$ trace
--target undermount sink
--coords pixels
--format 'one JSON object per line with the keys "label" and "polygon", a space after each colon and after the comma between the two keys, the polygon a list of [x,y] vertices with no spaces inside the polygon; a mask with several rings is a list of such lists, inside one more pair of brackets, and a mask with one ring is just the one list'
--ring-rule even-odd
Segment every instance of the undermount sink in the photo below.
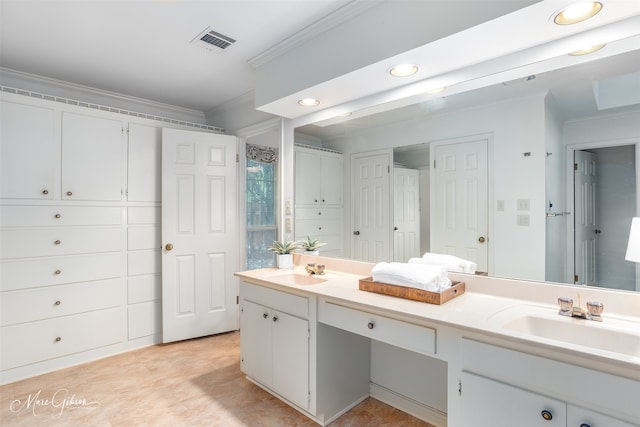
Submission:
{"label": "undermount sink", "polygon": [[273,276],[272,275],[273,279],[286,284],[293,285],[311,285],[323,283],[326,279],[313,275],[305,274],[292,271],[287,271],[289,272],[280,273]]}
{"label": "undermount sink", "polygon": [[487,320],[501,328],[518,333],[525,334],[569,344],[575,345],[622,354],[633,357],[640,357],[640,323],[614,318],[604,317],[603,322],[598,322],[561,316],[557,314],[557,310],[542,307],[528,306],[517,306],[498,313]]}

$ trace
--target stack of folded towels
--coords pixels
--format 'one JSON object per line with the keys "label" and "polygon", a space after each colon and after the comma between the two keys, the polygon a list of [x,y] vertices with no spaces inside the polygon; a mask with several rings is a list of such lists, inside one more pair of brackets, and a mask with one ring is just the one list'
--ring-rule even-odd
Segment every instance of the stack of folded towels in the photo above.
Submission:
{"label": "stack of folded towels", "polygon": [[417,263],[446,266],[447,270],[453,272],[474,274],[476,270],[477,264],[471,261],[465,260],[452,255],[444,254],[432,253],[426,252],[422,258],[411,258],[408,263]]}
{"label": "stack of folded towels", "polygon": [[423,263],[407,263],[391,262],[393,263],[380,262],[375,265],[372,270],[372,277],[373,281],[389,284],[415,288],[433,292],[440,292],[452,286],[448,275],[447,267],[440,265],[434,265]]}

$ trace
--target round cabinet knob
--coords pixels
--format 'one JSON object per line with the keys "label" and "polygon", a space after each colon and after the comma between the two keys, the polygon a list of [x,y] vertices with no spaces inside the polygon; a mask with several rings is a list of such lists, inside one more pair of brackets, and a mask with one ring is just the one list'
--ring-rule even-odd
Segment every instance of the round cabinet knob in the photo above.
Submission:
{"label": "round cabinet knob", "polygon": [[368,329],[372,330],[374,327],[375,326],[373,322],[369,322],[367,325]]}
{"label": "round cabinet knob", "polygon": [[486,238],[482,236],[481,237],[480,236],[478,240],[480,243],[484,243],[486,239],[484,239]]}
{"label": "round cabinet knob", "polygon": [[589,424],[583,423],[579,425],[581,426],[579,427],[591,427]]}
{"label": "round cabinet knob", "polygon": [[56,240],[55,239],[54,244],[59,245],[61,244],[61,241],[60,240]]}
{"label": "round cabinet knob", "polygon": [[267,319],[266,318],[268,317],[268,313],[263,313],[263,318]]}
{"label": "round cabinet knob", "polygon": [[543,410],[541,413],[542,418],[545,420],[549,421],[553,419],[552,413],[551,412],[547,410]]}
{"label": "round cabinet knob", "polygon": [[55,270],[54,273],[55,275],[59,275],[61,274],[61,270]]}
{"label": "round cabinet knob", "polygon": [[277,322],[278,318],[277,316],[273,316],[273,319],[272,317],[273,322]]}
{"label": "round cabinet knob", "polygon": [[61,301],[60,300],[56,300],[54,303],[54,306],[58,306],[61,305]]}
{"label": "round cabinet knob", "polygon": [[357,230],[353,232],[354,235],[359,236],[360,234],[361,233]]}
{"label": "round cabinet knob", "polygon": [[394,226],[394,231],[398,231],[398,227],[396,226]]}
{"label": "round cabinet knob", "polygon": [[71,196],[74,194],[70,191],[69,191],[67,192],[66,193],[67,196]]}
{"label": "round cabinet knob", "polygon": [[54,215],[55,220],[56,219],[60,219],[61,218],[61,214],[58,213]]}
{"label": "round cabinet knob", "polygon": [[58,337],[55,338],[55,342],[59,342],[63,339],[62,338],[58,336]]}
{"label": "round cabinet knob", "polygon": [[42,192],[43,195],[48,195],[49,193],[50,192],[46,189],[45,188]]}
{"label": "round cabinet knob", "polygon": [[171,251],[173,248],[174,247],[173,244],[169,243],[168,242],[165,246],[165,248],[167,251]]}
{"label": "round cabinet knob", "polygon": [[318,215],[322,215],[322,212],[318,212]]}

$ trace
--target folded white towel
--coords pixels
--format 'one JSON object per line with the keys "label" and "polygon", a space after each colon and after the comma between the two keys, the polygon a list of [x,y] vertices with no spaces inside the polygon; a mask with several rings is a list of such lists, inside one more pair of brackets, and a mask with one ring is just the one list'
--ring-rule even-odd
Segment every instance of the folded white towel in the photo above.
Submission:
{"label": "folded white towel", "polygon": [[426,252],[422,258],[413,258],[409,260],[409,263],[421,263],[437,265],[442,265],[446,267],[448,271],[464,273],[474,274],[477,267],[476,263],[452,255],[444,254],[432,253]]}
{"label": "folded white towel", "polygon": [[414,263],[415,264],[393,262],[393,263],[380,262],[375,265],[372,270],[372,279],[377,282],[409,287],[435,292],[439,292],[452,286],[446,268],[442,266]]}

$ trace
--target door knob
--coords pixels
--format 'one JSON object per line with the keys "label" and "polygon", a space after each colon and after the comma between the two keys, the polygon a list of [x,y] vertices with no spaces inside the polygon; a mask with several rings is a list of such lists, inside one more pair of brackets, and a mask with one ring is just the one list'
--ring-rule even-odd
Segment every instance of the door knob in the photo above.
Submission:
{"label": "door knob", "polygon": [[168,242],[165,246],[165,248],[167,251],[171,251],[173,248],[173,244],[169,243]]}
{"label": "door knob", "polygon": [[360,234],[360,232],[356,230],[356,231],[353,232],[354,235],[359,236]]}
{"label": "door knob", "polygon": [[394,231],[398,231],[398,227],[396,225],[394,228]]}
{"label": "door knob", "polygon": [[484,243],[486,239],[484,239],[486,238],[482,236],[481,237],[480,236],[478,240],[480,243]]}

